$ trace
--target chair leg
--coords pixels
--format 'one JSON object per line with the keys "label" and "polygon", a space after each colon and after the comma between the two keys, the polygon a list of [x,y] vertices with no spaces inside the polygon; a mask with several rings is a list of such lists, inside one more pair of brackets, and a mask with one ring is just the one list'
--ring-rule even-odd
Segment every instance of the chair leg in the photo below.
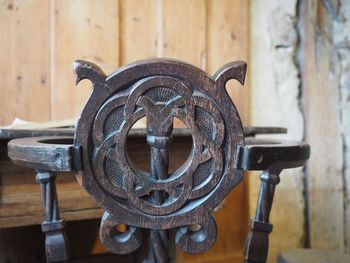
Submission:
{"label": "chair leg", "polygon": [[66,235],[64,231],[65,222],[59,216],[58,202],[55,181],[55,174],[51,172],[45,171],[37,171],[36,181],[40,184],[42,196],[43,201],[45,210],[45,219],[42,224],[42,230],[45,235],[45,249],[47,262],[68,262],[69,260],[68,243]]}
{"label": "chair leg", "polygon": [[258,200],[257,208],[255,218],[251,219],[250,230],[246,242],[244,262],[247,263],[265,263],[267,259],[268,254],[269,242],[269,235],[272,231],[273,226],[269,222],[269,217],[273,201],[274,194],[276,185],[280,182],[279,174],[282,170],[278,168],[275,168],[264,171],[260,176],[261,182],[260,190]]}

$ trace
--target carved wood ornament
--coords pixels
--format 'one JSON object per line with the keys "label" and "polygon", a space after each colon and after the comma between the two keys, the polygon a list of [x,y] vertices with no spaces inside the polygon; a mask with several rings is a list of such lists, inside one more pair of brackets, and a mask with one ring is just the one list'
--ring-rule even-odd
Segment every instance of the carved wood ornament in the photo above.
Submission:
{"label": "carved wood ornament", "polygon": [[[151,237],[154,246],[168,246],[168,229],[176,228],[175,241],[184,251],[198,253],[208,250],[216,240],[216,225],[212,211],[242,179],[243,169],[235,168],[234,161],[237,156],[237,145],[244,145],[243,127],[238,113],[225,88],[226,81],[233,78],[243,84],[246,71],[246,63],[239,61],[228,64],[218,70],[214,77],[195,67],[175,60],[153,59],[134,63],[120,69],[107,77],[100,68],[89,62],[77,60],[74,64],[77,85],[82,79],[89,79],[93,84],[93,91],[83,110],[77,126],[74,144],[76,148],[82,148],[82,185],[106,211],[101,222],[101,238],[106,247],[116,253],[129,253],[137,249],[142,241],[141,227],[151,229]],[[131,128],[141,117],[146,117],[147,142],[150,147],[151,163],[149,172],[143,171],[129,158],[126,148],[126,139]],[[174,118],[180,119],[190,131],[192,136],[192,150],[186,162],[174,172],[168,172],[169,154],[169,146],[172,136]],[[153,257],[160,259],[167,257],[161,250],[153,249]],[[115,227],[120,224],[128,225],[127,233],[119,233]],[[200,226],[199,231],[192,231],[190,226],[195,224]]]}
{"label": "carved wood ornament", "polygon": [[[67,262],[69,258],[69,248],[64,232],[64,220],[59,217],[54,172],[81,171],[83,186],[105,211],[100,225],[100,236],[104,245],[113,253],[124,254],[132,252],[139,248],[145,240],[149,244],[139,251],[142,263],[156,263],[174,262],[174,242],[186,252],[199,253],[208,250],[216,240],[216,225],[212,211],[242,179],[244,170],[261,170],[261,184],[256,213],[251,222],[244,253],[244,263],[254,262],[265,263],[267,259],[269,238],[272,228],[269,218],[276,187],[280,180],[279,174],[285,169],[303,166],[310,155],[310,145],[300,142],[244,138],[243,128],[237,110],[226,92],[225,85],[229,79],[235,79],[243,85],[246,71],[246,64],[240,61],[226,64],[212,77],[196,67],[174,60],[157,59],[137,62],[123,67],[108,77],[94,64],[83,61],[75,61],[74,68],[77,84],[83,79],[89,79],[93,84],[93,90],[83,110],[75,131],[74,142],[72,137],[58,136],[19,138],[8,143],[8,155],[16,164],[28,166],[37,171],[37,179],[41,186],[45,211],[45,219],[41,226],[46,236],[46,256],[48,262]],[[150,172],[143,171],[128,156],[126,144],[133,125],[144,116],[146,120],[147,142],[150,148]],[[169,171],[169,145],[172,138],[174,118],[183,122],[192,136],[192,149],[186,161],[176,171]],[[282,128],[246,128],[246,134],[282,132]],[[17,132],[9,131],[15,138]],[[125,227],[124,231],[119,230],[121,226]],[[34,133],[39,131],[24,131]]]}

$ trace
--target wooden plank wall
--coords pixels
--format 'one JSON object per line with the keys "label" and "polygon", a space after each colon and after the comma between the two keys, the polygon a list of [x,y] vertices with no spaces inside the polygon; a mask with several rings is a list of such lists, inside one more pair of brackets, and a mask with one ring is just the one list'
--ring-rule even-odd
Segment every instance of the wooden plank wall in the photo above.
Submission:
{"label": "wooden plank wall", "polygon": [[[249,2],[244,0],[176,0],[49,0],[2,0],[0,4],[0,85],[0,125],[10,124],[14,117],[34,121],[58,120],[77,117],[91,90],[91,85],[87,80],[76,87],[71,69],[73,61],[78,58],[95,62],[108,74],[122,65],[141,59],[152,57],[169,57],[187,61],[213,74],[223,64],[237,59],[248,60],[248,12]],[[213,262],[214,258],[223,262],[232,262],[242,249],[247,229],[247,187],[245,183],[229,196],[222,209],[216,214],[219,230],[219,240],[212,251],[201,257],[179,254],[178,262]],[[243,88],[231,81],[228,85],[229,92],[236,103],[244,121],[248,121],[248,84]]]}
{"label": "wooden plank wall", "polygon": [[[43,0],[23,1],[7,0],[0,3],[0,40],[1,50],[7,50],[0,53],[0,103],[6,111],[0,111],[0,125],[10,124],[14,117],[33,121],[56,120],[77,117],[91,89],[88,81],[76,88],[71,68],[72,62],[78,58],[95,62],[108,74],[120,66],[137,60],[152,57],[167,57],[185,60],[213,74],[222,64],[239,59],[248,60],[248,2],[243,0],[230,1],[226,0],[215,1],[211,0],[181,0],[177,1],[167,0],[104,0],[102,5],[99,0],[53,0],[49,1]],[[247,87],[230,89],[230,93],[237,101],[243,118],[247,120]]]}
{"label": "wooden plank wall", "polygon": [[50,97],[51,95],[50,88],[50,16],[49,1],[42,0],[32,2],[26,1],[1,1],[0,4],[0,67],[0,103],[1,107],[0,116],[0,124],[9,124],[15,116],[35,121],[49,120],[51,108]]}

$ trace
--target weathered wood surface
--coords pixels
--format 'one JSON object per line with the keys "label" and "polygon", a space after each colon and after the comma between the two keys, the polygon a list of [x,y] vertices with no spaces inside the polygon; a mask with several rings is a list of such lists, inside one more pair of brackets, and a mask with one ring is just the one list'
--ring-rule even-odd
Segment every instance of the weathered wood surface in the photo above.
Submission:
{"label": "weathered wood surface", "polygon": [[314,153],[307,168],[307,183],[309,210],[309,244],[311,248],[322,249],[330,249],[338,251],[349,250],[349,170],[350,159],[349,154],[349,81],[350,45],[349,31],[350,7],[349,1],[314,1],[303,1],[301,16],[303,27],[301,31],[301,38],[302,58],[300,63],[302,71],[304,109],[306,120],[306,136],[313,148]]}
{"label": "weathered wood surface", "polygon": [[[2,158],[0,163],[2,180],[1,192],[2,202],[0,221],[1,228],[5,228],[25,225],[40,224],[43,217],[43,212],[42,203],[40,197],[40,189],[35,180],[35,173],[29,169],[13,165],[7,158]],[[180,251],[177,252],[177,260],[182,263],[185,257],[187,262],[211,262],[215,259],[221,262],[233,262],[240,261],[243,257],[242,253],[248,225],[247,224],[248,220],[247,216],[243,213],[245,201],[237,202],[237,199],[244,194],[245,189],[242,183],[230,194],[215,215],[218,225],[226,226],[218,229],[218,240],[210,251],[201,256],[186,254]],[[85,244],[76,249],[77,244],[72,237],[73,229],[70,229],[70,221],[95,218],[101,218],[103,212],[98,206],[86,193],[77,182],[74,173],[66,173],[57,175],[57,185],[61,216],[68,221],[67,231],[72,248],[72,258],[75,250],[86,251]],[[145,138],[133,138],[132,143],[128,144],[132,159],[139,164],[141,169],[148,170],[150,161]],[[170,168],[173,169],[185,161],[183,152],[189,152],[191,142],[190,138],[180,138],[174,137],[174,143],[177,147],[172,148],[172,154],[170,160]],[[94,228],[88,227],[81,231],[85,233],[93,232],[97,241],[98,238],[98,227]],[[15,249],[8,250],[4,255],[8,258],[13,258],[15,253],[22,247],[20,245]],[[93,248],[91,253],[106,253],[101,244],[97,247]],[[11,232],[7,232],[2,234],[5,243],[10,238]],[[22,252],[27,255],[32,255],[33,251]],[[2,153],[6,152],[4,143],[2,146]],[[0,154],[1,157],[6,155]]]}
{"label": "weathered wood surface", "polygon": [[[285,1],[270,1],[268,5],[263,1],[252,1],[252,33],[251,37],[252,51],[252,91],[253,113],[252,125],[264,125],[264,120],[274,125],[283,125],[288,127],[292,139],[305,138],[311,145],[313,153],[306,171],[298,173],[296,177],[290,174],[282,175],[281,189],[276,190],[285,198],[276,197],[279,201],[273,209],[273,214],[278,215],[278,223],[294,218],[288,229],[279,227],[280,223],[276,225],[274,233],[282,232],[275,240],[273,234],[271,239],[276,241],[270,245],[278,249],[308,246],[312,248],[329,249],[349,252],[350,236],[349,181],[349,126],[349,92],[350,46],[349,29],[350,5],[349,1],[336,0]],[[300,115],[305,117],[304,126]],[[303,188],[306,193],[303,197]]]}
{"label": "weathered wood surface", "polygon": [[[11,162],[7,156],[7,152],[6,141],[2,141],[0,148],[1,191],[0,228],[19,226],[25,225],[38,224],[42,223],[43,213],[43,208],[39,186],[35,181],[35,174],[33,170],[15,165]],[[60,206],[61,216],[68,220],[77,220],[100,217],[102,213],[98,206],[85,192],[78,183],[73,173],[63,173],[57,177],[57,188]]]}
{"label": "weathered wood surface", "polygon": [[[35,181],[35,173],[30,169],[14,165],[7,156],[6,141],[2,141],[0,157],[1,187],[0,228],[36,224],[42,223],[43,210],[39,186]],[[66,221],[96,218],[101,218],[103,212],[99,207],[88,195],[77,182],[74,173],[60,173],[56,180],[61,215]],[[141,169],[148,169],[150,161],[148,152],[146,146],[145,138],[134,138],[128,146],[132,159],[139,164]],[[176,147],[174,147],[170,161],[170,167],[173,169],[183,163],[185,157],[181,156],[184,148],[189,152],[190,138],[178,138]]]}
{"label": "weathered wood surface", "polygon": [[[260,262],[265,262],[268,249],[268,235],[271,231],[272,227],[269,223],[269,215],[274,193],[274,186],[280,182],[278,175],[282,169],[295,167],[303,165],[309,157],[309,147],[303,143],[252,139],[247,139],[246,144],[237,148],[238,154],[235,163],[235,167],[250,170],[266,170],[261,176],[263,183],[260,192],[256,217],[253,223],[245,256],[248,261],[258,258]],[[56,167],[48,163],[56,164],[56,161],[50,159],[50,155],[53,151],[55,156],[58,149],[72,146],[67,145],[72,143],[72,139],[68,140],[64,137],[39,137],[35,138],[25,138],[13,140],[8,144],[9,156],[20,164],[28,162],[27,165],[33,168],[47,169],[51,169],[55,171],[64,171],[74,169],[73,163],[68,166]],[[129,248],[122,246],[118,247],[109,237],[110,229],[115,223],[114,219],[110,217],[106,212],[102,221],[101,238],[110,251],[117,253],[128,253],[133,251],[140,246],[142,241],[140,229],[130,226],[130,229],[140,232],[136,237],[134,232],[133,245],[128,244]],[[57,202],[53,207],[55,211],[51,214],[50,206],[45,206],[45,227],[54,216],[58,220]],[[39,173],[36,179],[45,184],[48,183],[47,179],[52,177],[53,173],[48,177],[49,173]],[[159,166],[168,164],[168,163],[151,164],[152,170],[164,169]],[[54,250],[52,246],[46,246],[48,261]],[[43,158],[41,154],[37,155],[36,151],[39,146],[42,151],[47,151],[47,157]],[[44,198],[50,198],[50,194],[47,196],[44,189],[55,192],[54,188],[48,187],[42,188]],[[50,168],[46,168],[34,161],[36,156],[43,162],[47,164]],[[32,157],[17,150],[22,148],[27,151],[31,151]],[[211,240],[209,244],[201,243],[202,248],[206,249],[211,245]],[[264,246],[260,248],[261,238],[267,239],[263,242]],[[156,243],[156,236],[151,238],[152,242],[151,244]],[[151,161],[155,158],[154,153],[150,157]],[[62,155],[71,156],[63,151]],[[209,224],[207,231],[212,231]],[[192,244],[190,248],[192,252],[194,248]],[[266,231],[260,231],[267,226]],[[151,230],[152,233],[160,230]],[[60,253],[55,256],[60,256],[64,253]],[[61,249],[61,244],[56,247]],[[165,251],[164,257],[169,252]],[[157,255],[156,258],[164,258]]]}
{"label": "weathered wood surface", "polygon": [[[82,186],[106,211],[102,219],[100,234],[102,242],[112,251],[123,254],[131,253],[142,245],[141,228],[151,229],[148,236],[151,242],[148,250],[147,261],[154,262],[168,262],[172,257],[170,253],[172,240],[167,230],[176,229],[175,243],[188,253],[201,253],[207,251],[216,241],[216,224],[211,212],[222,202],[225,197],[243,178],[243,171],[234,165],[238,155],[236,145],[244,143],[243,128],[238,113],[225,89],[226,82],[230,79],[238,80],[243,86],[246,72],[246,63],[241,61],[232,62],[221,67],[212,77],[195,67],[177,60],[163,59],[153,59],[133,63],[108,76],[95,64],[81,60],[75,61],[74,68],[77,83],[84,79],[89,79],[93,84],[93,92],[83,110],[78,122],[74,139],[74,147],[81,147],[81,160],[83,164]],[[147,142],[150,148],[150,172],[140,170],[137,162],[130,162],[126,149],[127,134],[131,127],[142,117],[147,117]],[[191,153],[182,166],[174,170],[168,170],[169,149],[175,117],[179,119],[191,130],[193,143]],[[121,224],[128,225],[128,238],[118,238],[119,234],[112,229]],[[189,230],[192,224],[198,224],[202,227],[198,230]],[[11,156],[13,146],[11,141],[9,145]]]}
{"label": "weathered wood surface", "polygon": [[[30,120],[64,119],[78,116],[91,88],[87,82],[81,85],[85,88],[76,89],[71,74],[71,64],[77,57],[98,63],[109,73],[119,66],[138,60],[153,57],[170,57],[184,60],[209,71],[212,75],[218,66],[237,59],[247,60],[248,48],[248,2],[243,0],[229,1],[207,1],[203,0],[187,1],[150,0],[143,1],[119,0],[106,0],[102,6],[98,0],[47,1],[37,0],[29,2],[5,0],[1,4],[1,16],[2,36],[1,47],[10,52],[2,52],[0,57],[1,71],[5,77],[0,80],[1,89],[0,98],[7,109],[6,113],[1,112],[0,125],[9,124],[14,117]],[[38,30],[42,33],[38,39],[30,37],[32,32]],[[247,105],[241,95],[234,97],[243,105]],[[37,62],[27,70],[25,66],[33,61]],[[247,92],[246,88],[238,89],[240,94]],[[239,106],[240,112],[249,111]],[[230,94],[237,94],[231,88]],[[10,67],[6,66],[12,60]]]}
{"label": "weathered wood surface", "polygon": [[[266,125],[267,123],[288,128],[288,134],[277,138],[296,140],[303,140],[304,122],[300,106],[299,91],[300,82],[298,69],[295,63],[297,43],[297,33],[296,29],[297,15],[297,1],[261,1],[251,1],[251,35],[250,39],[251,57],[250,75],[251,79],[251,125]],[[275,202],[271,212],[271,222],[274,226],[270,239],[270,245],[269,262],[274,262],[278,251],[289,248],[302,247],[305,235],[304,226],[304,216],[303,175],[302,169],[282,172],[281,181],[275,193]],[[258,178],[250,176],[250,202],[251,215],[253,213],[254,205],[258,192]],[[318,165],[321,169],[322,165]]]}
{"label": "weathered wood surface", "polygon": [[[205,50],[207,44],[206,39],[206,2],[201,0],[188,1],[184,0],[175,1],[169,0],[161,1],[162,22],[158,21],[158,22],[162,23],[162,35],[163,33],[161,56],[182,60],[197,66],[203,69],[206,69]],[[193,36],[193,40],[189,39],[189,36]]]}
{"label": "weathered wood surface", "polygon": [[[248,51],[249,43],[249,28],[250,24],[249,17],[249,1],[243,1],[222,0],[220,1],[211,0],[207,1],[206,12],[207,12],[206,21],[207,26],[206,37],[207,45],[205,54],[205,59],[207,70],[212,75],[219,66],[238,59],[248,61],[249,53]],[[244,88],[242,88],[238,82],[233,80],[229,81],[226,85],[229,96],[233,99],[242,119],[242,122],[246,125],[250,124],[249,119],[250,107],[254,105],[250,105],[250,91],[249,84],[250,78],[247,77]],[[251,74],[250,63],[248,62],[248,74]]]}

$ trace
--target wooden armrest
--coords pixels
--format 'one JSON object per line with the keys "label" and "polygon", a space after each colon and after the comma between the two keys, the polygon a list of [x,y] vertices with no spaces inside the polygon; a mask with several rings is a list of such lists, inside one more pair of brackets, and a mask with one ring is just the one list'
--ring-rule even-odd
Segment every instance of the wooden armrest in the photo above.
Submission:
{"label": "wooden armrest", "polygon": [[74,154],[73,137],[64,137],[53,136],[49,137],[37,137],[14,139],[8,143],[8,154],[12,161],[17,164],[29,167],[36,170],[59,171],[63,172],[68,171],[72,171],[74,165],[73,156]]}
{"label": "wooden armrest", "polygon": [[310,147],[307,143],[302,142],[279,140],[275,140],[252,138],[246,138],[245,145],[238,145],[238,151],[236,167],[247,170],[266,170],[272,165],[278,165],[282,169],[294,168],[296,167],[303,166],[310,157]]}

